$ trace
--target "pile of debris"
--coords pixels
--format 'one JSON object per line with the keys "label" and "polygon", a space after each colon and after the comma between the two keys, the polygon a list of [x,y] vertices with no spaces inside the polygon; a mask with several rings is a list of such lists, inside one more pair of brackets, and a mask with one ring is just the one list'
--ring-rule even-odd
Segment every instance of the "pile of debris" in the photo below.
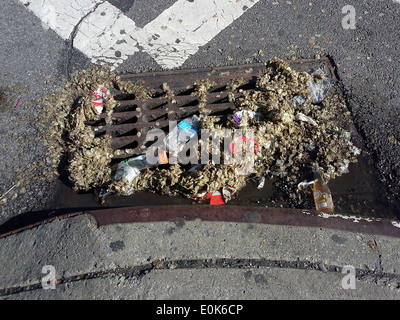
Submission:
{"label": "pile of debris", "polygon": [[[124,160],[115,166],[110,165],[115,153],[111,146],[111,136],[96,137],[91,126],[87,125],[87,121],[98,120],[101,113],[107,113],[106,122],[111,124],[113,111],[118,104],[107,88],[115,88],[138,99],[148,99],[153,97],[154,91],[145,88],[142,83],[125,82],[107,69],[95,67],[89,70],[76,72],[63,90],[46,98],[46,113],[53,120],[47,140],[55,167],[65,158],[70,181],[76,190],[104,189],[109,194],[131,195],[136,191],[145,190],[171,196],[181,196],[199,200],[215,195],[222,197],[224,203],[235,197],[250,179],[258,179],[262,182],[269,178],[276,178],[276,186],[295,202],[300,200],[299,190],[305,171],[314,168],[325,182],[348,172],[349,164],[357,161],[356,156],[361,152],[352,144],[348,128],[351,123],[350,114],[340,96],[332,92],[333,81],[320,69],[311,74],[294,71],[285,61],[274,59],[266,62],[265,71],[258,78],[254,89],[242,89],[243,79],[233,79],[227,83],[230,101],[234,102],[236,109],[223,123],[219,117],[211,116],[207,104],[207,96],[214,83],[207,79],[195,84],[194,94],[200,102],[198,114],[179,122],[175,132],[168,132],[164,143],[165,151],[175,154],[183,149],[188,141],[203,130],[231,132],[233,137],[236,130],[255,133],[251,138],[242,136],[237,146],[244,148],[249,141],[256,152],[251,155],[254,165],[248,174],[242,174],[248,161],[235,161],[233,147],[228,151],[233,154],[227,155],[225,150],[221,152],[222,157],[231,156],[232,161],[228,164],[219,164],[211,162],[204,164],[194,164],[192,168],[178,163],[170,164],[163,162],[151,165],[143,155]],[[167,84],[162,85],[165,95],[173,101],[174,94]],[[201,142],[196,149],[200,160]]]}

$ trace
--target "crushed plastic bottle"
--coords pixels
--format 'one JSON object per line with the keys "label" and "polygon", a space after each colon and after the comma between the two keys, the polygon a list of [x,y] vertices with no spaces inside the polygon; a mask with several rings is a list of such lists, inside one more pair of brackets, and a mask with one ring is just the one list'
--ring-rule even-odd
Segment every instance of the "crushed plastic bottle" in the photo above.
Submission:
{"label": "crushed plastic bottle", "polygon": [[313,166],[314,183],[312,185],[313,196],[315,204],[316,210],[323,212],[333,212],[334,208],[333,202],[330,190],[326,183],[324,181],[319,171],[317,166]]}
{"label": "crushed plastic bottle", "polygon": [[129,166],[138,168],[140,171],[153,166],[153,165],[148,162],[145,155],[140,155],[142,156],[139,156],[124,160],[124,162],[128,164]]}
{"label": "crushed plastic bottle", "polygon": [[184,146],[195,134],[196,136],[200,118],[196,115],[192,115],[194,116],[185,119],[178,123],[178,125],[164,138],[164,142],[166,146],[170,151],[177,152],[181,150]]}

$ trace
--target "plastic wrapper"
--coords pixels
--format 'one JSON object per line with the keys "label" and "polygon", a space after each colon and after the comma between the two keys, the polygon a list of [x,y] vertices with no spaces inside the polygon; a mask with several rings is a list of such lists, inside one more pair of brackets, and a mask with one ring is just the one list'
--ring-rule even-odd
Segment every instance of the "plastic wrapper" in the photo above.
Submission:
{"label": "plastic wrapper", "polygon": [[304,104],[306,101],[303,97],[296,95],[298,96],[296,96],[292,99],[294,102],[294,107],[296,108]]}
{"label": "plastic wrapper", "polygon": [[200,164],[196,164],[192,166],[188,171],[189,172],[193,172],[197,170],[202,169],[200,168],[204,165]]}
{"label": "plastic wrapper", "polygon": [[356,154],[356,156],[361,154],[361,149],[357,148],[358,147],[353,146],[351,150],[351,151],[355,156]]}
{"label": "plastic wrapper", "polygon": [[307,151],[311,152],[315,150],[315,146],[313,141],[308,141],[310,142],[305,143],[305,147]]}
{"label": "plastic wrapper", "polygon": [[333,84],[333,83],[332,79],[327,76],[322,69],[317,69],[312,75],[312,79],[309,84],[310,90],[311,95],[314,103],[321,103],[331,88]]}
{"label": "plastic wrapper", "polygon": [[264,187],[265,181],[265,176],[262,176],[260,180],[259,185],[258,184],[257,189],[262,189]]}
{"label": "plastic wrapper", "polygon": [[308,187],[314,185],[314,181],[310,181],[310,182],[305,181],[298,184],[298,189],[300,189]]}
{"label": "plastic wrapper", "polygon": [[[117,165],[115,173],[113,179],[114,181],[118,181],[122,179],[126,180],[129,187],[135,178],[139,176],[142,170],[153,166],[147,162],[145,154],[140,156],[124,160]],[[129,188],[127,193],[122,195],[129,196],[134,192],[134,188]]]}
{"label": "plastic wrapper", "polygon": [[168,164],[168,158],[167,154],[165,150],[163,150],[159,152],[158,155],[159,164]]}
{"label": "plastic wrapper", "polygon": [[300,121],[307,122],[313,125],[314,126],[318,126],[318,123],[314,120],[311,118],[307,116],[302,113],[297,113],[296,115],[296,119]]}
{"label": "plastic wrapper", "polygon": [[[230,150],[231,150],[233,154],[238,153],[240,153],[240,150],[241,144],[246,143],[253,142],[254,144],[254,152],[257,157],[258,153],[258,142],[253,139],[249,139],[245,137],[236,137],[234,141],[235,141],[230,144]],[[235,145],[237,144],[238,146]]]}
{"label": "plastic wrapper", "polygon": [[222,195],[225,203],[226,203],[231,200],[234,196],[234,194],[238,191],[235,188],[231,187],[223,187],[222,190]]}
{"label": "plastic wrapper", "polygon": [[222,194],[220,194],[222,193],[218,191],[211,194],[212,193],[206,193],[205,197],[202,199],[210,199],[210,205],[222,205],[226,203]]}
{"label": "plastic wrapper", "polygon": [[238,124],[240,124],[243,117],[246,116],[250,118],[254,118],[257,120],[259,120],[259,113],[251,111],[246,110],[242,110],[234,113],[233,117],[234,121]]}

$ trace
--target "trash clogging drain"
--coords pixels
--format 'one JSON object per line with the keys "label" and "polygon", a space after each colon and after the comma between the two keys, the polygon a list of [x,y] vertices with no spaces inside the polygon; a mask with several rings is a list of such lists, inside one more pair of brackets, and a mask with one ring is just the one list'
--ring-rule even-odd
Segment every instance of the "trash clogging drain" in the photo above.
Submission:
{"label": "trash clogging drain", "polygon": [[[135,196],[135,192],[144,190],[170,196],[183,196],[199,202],[211,198],[211,204],[223,204],[236,197],[250,179],[258,181],[261,189],[266,179],[274,179],[274,183],[292,203],[300,203],[312,194],[317,211],[333,211],[333,201],[327,184],[330,180],[347,173],[349,164],[356,161],[360,150],[351,142],[352,119],[342,96],[334,90],[334,80],[322,69],[316,69],[309,73],[293,70],[288,63],[279,59],[266,61],[263,71],[253,78],[237,77],[229,79],[222,85],[210,76],[196,81],[178,92],[171,89],[168,83],[160,83],[160,90],[149,89],[139,81],[128,81],[104,68],[94,67],[88,70],[74,73],[64,89],[57,93],[46,97],[46,114],[51,123],[46,139],[55,169],[65,162],[69,179],[77,191],[100,190],[102,197],[112,194]],[[308,172],[311,179],[304,182],[303,176]]]}

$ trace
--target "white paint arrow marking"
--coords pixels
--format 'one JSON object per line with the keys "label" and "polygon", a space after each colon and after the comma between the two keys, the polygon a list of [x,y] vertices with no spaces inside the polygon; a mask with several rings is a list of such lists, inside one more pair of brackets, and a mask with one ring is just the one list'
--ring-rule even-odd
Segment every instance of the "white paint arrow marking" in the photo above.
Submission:
{"label": "white paint arrow marking", "polygon": [[196,0],[191,2],[186,0],[179,0],[143,28],[138,28],[132,20],[127,17],[118,9],[106,1],[102,0],[80,0],[78,5],[77,0],[31,0],[28,8],[38,16],[46,26],[51,28],[64,39],[69,39],[75,30],[74,46],[88,56],[95,63],[110,63],[114,69],[130,56],[139,51],[143,50],[150,54],[163,68],[169,69],[181,66],[189,57],[197,52],[199,48],[207,43],[251,7],[260,0]]}

